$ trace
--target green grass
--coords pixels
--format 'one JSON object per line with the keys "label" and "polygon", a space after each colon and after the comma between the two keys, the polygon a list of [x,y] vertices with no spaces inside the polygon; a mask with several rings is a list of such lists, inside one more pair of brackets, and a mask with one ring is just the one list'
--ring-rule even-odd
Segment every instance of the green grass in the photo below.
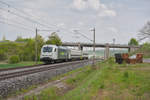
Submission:
{"label": "green grass", "polygon": [[55,87],[51,87],[44,90],[38,95],[34,95],[28,96],[25,97],[25,100],[149,100],[150,96],[150,64],[141,64],[129,65],[125,64],[119,65],[114,63],[112,58],[111,60],[104,62],[101,63],[97,65],[98,69],[97,70],[93,70],[92,68],[88,66],[78,69],[79,70],[74,72],[78,73],[75,76],[71,77],[64,81],[67,85],[73,87],[67,91],[63,92],[63,95],[61,90]]}
{"label": "green grass", "polygon": [[[35,65],[35,62],[19,62],[21,63],[13,64],[0,64],[0,69],[7,68],[12,68],[19,67],[28,66]],[[38,64],[42,64],[42,62],[38,62]]]}
{"label": "green grass", "polygon": [[24,97],[24,100],[55,100],[61,97],[58,97],[57,93],[59,93],[57,91],[58,89],[54,87],[51,88],[49,88],[42,91],[40,95],[36,96],[35,95],[27,96]]}

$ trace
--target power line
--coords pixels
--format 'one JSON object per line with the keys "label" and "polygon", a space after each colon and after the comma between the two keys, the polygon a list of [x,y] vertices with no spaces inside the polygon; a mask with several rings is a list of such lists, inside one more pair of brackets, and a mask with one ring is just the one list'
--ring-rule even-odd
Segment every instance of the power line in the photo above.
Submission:
{"label": "power line", "polygon": [[[53,27],[49,27],[49,24],[45,21],[40,18],[36,18],[39,16],[35,16],[28,13],[15,7],[14,7],[7,3],[2,1],[0,1],[0,3],[1,3],[8,6],[9,7],[10,7],[23,14],[27,16],[35,17],[33,18],[38,20],[39,20],[39,19],[43,21],[41,22],[47,23],[47,27],[51,28]],[[39,23],[40,23],[40,21],[36,21]],[[44,25],[46,25],[45,23]]]}
{"label": "power line", "polygon": [[[39,21],[36,21],[35,19],[38,19],[36,18],[35,18],[36,17],[32,15],[24,11],[12,6],[6,2],[2,1],[0,1],[0,3],[5,5],[9,7],[7,8],[12,8],[19,13],[16,13],[8,9],[9,10],[3,9],[5,8],[0,8],[1,9],[8,13],[12,14],[23,19],[33,23],[39,24],[41,26],[49,28],[53,28],[48,26],[50,25],[48,24],[44,23],[44,24]],[[80,33],[83,37],[91,41],[92,41],[92,40],[88,38],[88,37],[81,33]],[[62,29],[68,31],[70,33],[71,32],[72,33],[74,32],[69,31],[66,29],[61,27],[61,28],[61,30]],[[56,26],[58,25],[51,25],[51,26],[55,27],[60,28],[60,27]],[[34,19],[35,20],[31,19],[34,17]],[[44,20],[43,22],[45,22]],[[30,16],[32,17],[29,17]]]}
{"label": "power line", "polygon": [[[23,14],[24,16],[22,16],[9,10],[7,10],[2,8],[1,9],[5,10],[6,11],[9,13],[13,14],[13,15],[15,15],[31,22],[33,22],[39,24],[40,26],[43,26],[48,28],[53,28],[46,25],[38,21],[31,19],[29,16],[35,17],[33,15],[31,15],[19,9],[18,9],[8,4],[9,3],[3,2],[3,1],[0,1],[1,4],[7,5],[9,7],[13,8],[14,9],[20,13]],[[25,16],[27,16],[25,17]],[[35,19],[35,18],[34,19]]]}
{"label": "power line", "polygon": [[[27,16],[31,16],[35,18],[34,19],[36,18],[32,15],[28,13],[26,13],[26,12],[16,8],[17,7],[14,7],[7,3],[2,1],[0,1],[0,3],[5,5],[14,9],[20,13],[26,15],[24,16],[22,16],[15,13],[9,10],[3,9],[3,10],[7,11],[7,12],[19,17],[20,17],[26,20],[31,21],[40,25],[48,28],[53,28],[48,26],[46,24],[42,24],[38,21],[33,20],[28,17],[24,17]],[[60,28],[61,27],[57,27],[59,26],[52,24],[54,25],[50,25],[54,27]],[[65,30],[67,29],[62,28],[61,29]],[[73,33],[70,31],[69,31],[69,32]],[[2,9],[1,7],[0,9]],[[44,20],[43,22],[45,22]],[[36,15],[36,17],[37,17],[37,16]],[[69,30],[67,30],[67,31],[68,31]],[[85,37],[85,36],[84,35],[84,37]]]}
{"label": "power line", "polygon": [[25,30],[34,32],[34,31],[24,27],[16,25],[11,23],[7,23],[3,21],[0,20],[0,23],[5,24],[12,26],[16,28],[20,28]]}
{"label": "power line", "polygon": [[13,12],[12,11],[1,8],[0,7],[1,10],[5,10],[4,11],[14,15],[28,21],[33,23],[40,24],[38,25],[43,26],[48,28],[50,27],[47,27],[47,26],[36,21],[31,19],[28,17],[23,16]]}
{"label": "power line", "polygon": [[92,40],[83,34],[84,33],[79,32],[79,30],[73,30],[73,31],[78,33],[85,38],[90,41],[93,42],[93,40]]}
{"label": "power line", "polygon": [[25,27],[31,30],[33,29],[29,28],[31,27],[24,24],[21,22],[16,21],[7,19],[8,18],[4,18],[0,16],[0,19],[2,19],[6,21],[8,21],[14,24],[19,24],[17,25]]}
{"label": "power line", "polygon": [[10,6],[8,4],[2,1],[0,1],[0,3],[1,3],[5,5]]}

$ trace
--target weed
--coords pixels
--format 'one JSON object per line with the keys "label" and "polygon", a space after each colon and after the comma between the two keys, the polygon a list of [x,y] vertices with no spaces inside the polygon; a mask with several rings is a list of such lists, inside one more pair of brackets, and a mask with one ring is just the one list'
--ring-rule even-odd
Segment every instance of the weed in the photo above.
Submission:
{"label": "weed", "polygon": [[129,77],[129,74],[126,70],[123,74],[124,77],[127,78]]}
{"label": "weed", "polygon": [[[70,85],[74,85],[74,88],[69,91],[64,93],[63,95],[59,95],[58,90],[55,88],[51,89],[47,89],[44,91],[42,91],[40,95],[37,95],[38,99],[41,100],[91,100],[94,96],[94,100],[136,100],[140,98],[143,98],[140,100],[149,100],[150,86],[150,76],[149,69],[150,71],[149,64],[143,64],[129,65],[123,68],[121,68],[125,65],[121,65],[115,64],[111,58],[107,61],[99,64],[96,66],[101,66],[101,69],[93,70],[89,66],[83,68],[77,71],[80,72],[76,75],[72,77],[67,79],[65,82]],[[102,89],[103,93],[102,92],[100,96],[99,94],[99,91],[101,91]],[[144,68],[142,70],[138,70],[139,66],[140,68],[140,69]],[[146,68],[146,70],[144,70],[144,69]],[[29,99],[28,99],[26,100],[31,100]]]}

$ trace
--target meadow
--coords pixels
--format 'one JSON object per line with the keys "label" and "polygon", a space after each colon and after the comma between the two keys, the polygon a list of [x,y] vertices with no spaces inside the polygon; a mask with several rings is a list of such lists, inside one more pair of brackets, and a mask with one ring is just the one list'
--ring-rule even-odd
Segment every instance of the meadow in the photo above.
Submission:
{"label": "meadow", "polygon": [[107,61],[101,62],[96,65],[96,69],[91,67],[92,66],[88,66],[81,68],[74,72],[75,75],[72,76],[63,81],[67,89],[57,88],[59,87],[52,86],[41,91],[40,94],[36,95],[32,94],[29,96],[25,96],[24,100],[149,100],[150,96],[150,72],[149,74],[150,68],[150,64],[147,63],[130,65],[125,63],[120,65],[115,63],[114,64],[114,59],[110,59]]}

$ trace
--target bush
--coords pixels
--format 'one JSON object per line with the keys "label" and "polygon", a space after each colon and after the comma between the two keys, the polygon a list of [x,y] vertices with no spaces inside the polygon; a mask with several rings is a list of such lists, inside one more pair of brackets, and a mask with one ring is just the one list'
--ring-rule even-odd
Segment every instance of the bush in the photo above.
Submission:
{"label": "bush", "polygon": [[7,56],[3,50],[0,50],[0,61],[6,60],[7,58]]}
{"label": "bush", "polygon": [[128,71],[124,72],[124,77],[127,78],[129,77],[129,73],[127,72]]}
{"label": "bush", "polygon": [[113,56],[112,58],[111,56],[108,60],[108,64],[112,64],[110,65],[115,64]]}
{"label": "bush", "polygon": [[10,65],[11,64],[14,64],[20,62],[19,56],[11,56],[9,60]]}

